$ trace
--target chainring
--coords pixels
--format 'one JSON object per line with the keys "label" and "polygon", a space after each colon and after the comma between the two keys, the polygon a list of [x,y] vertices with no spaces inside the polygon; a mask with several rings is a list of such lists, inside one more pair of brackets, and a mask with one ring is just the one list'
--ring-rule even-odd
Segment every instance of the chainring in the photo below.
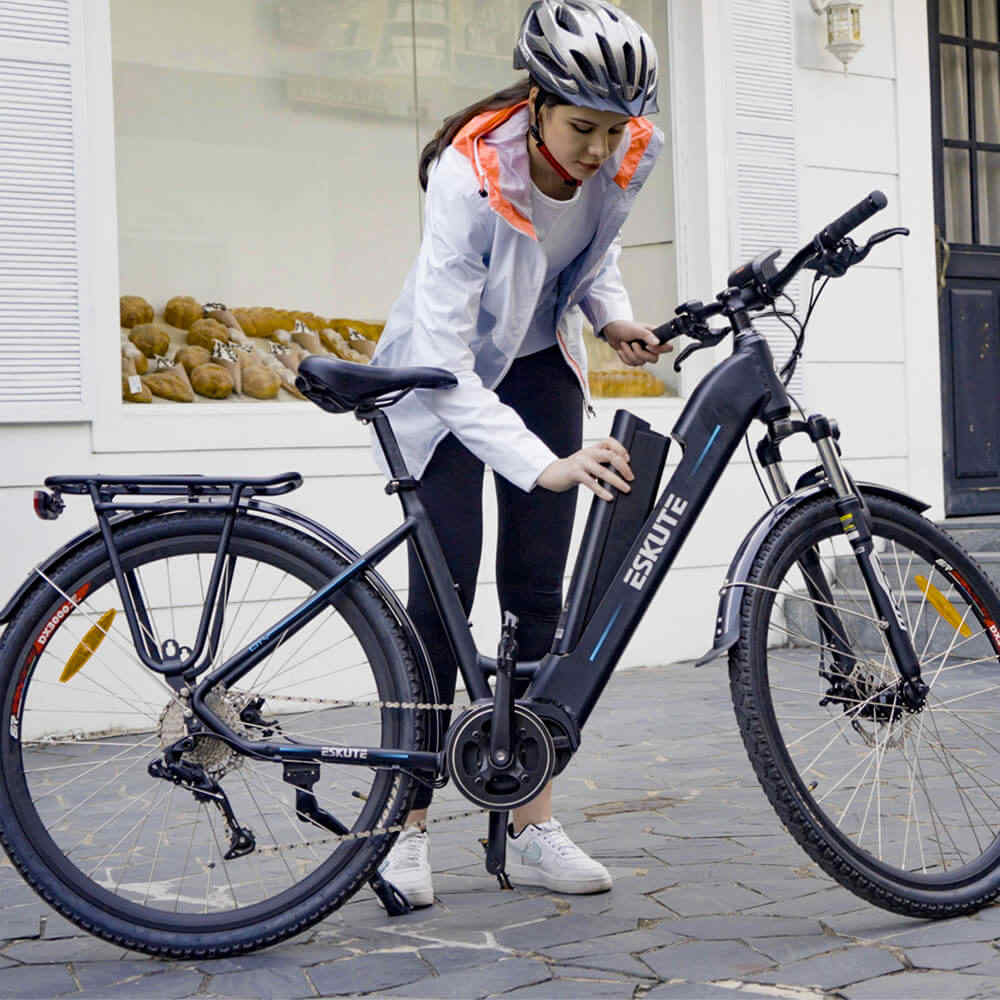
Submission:
{"label": "chainring", "polygon": [[465,797],[478,806],[496,811],[507,811],[525,804],[537,796],[552,777],[556,759],[553,741],[546,725],[534,712],[520,704],[515,705],[512,732],[512,762],[506,769],[496,768],[490,761],[489,754],[493,707],[492,702],[485,701],[473,705],[452,724],[446,738],[445,755],[448,775]]}

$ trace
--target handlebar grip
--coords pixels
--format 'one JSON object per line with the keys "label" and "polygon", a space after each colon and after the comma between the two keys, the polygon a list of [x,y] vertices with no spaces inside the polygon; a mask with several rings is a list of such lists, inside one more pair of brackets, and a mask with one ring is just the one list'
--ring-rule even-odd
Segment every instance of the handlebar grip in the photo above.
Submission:
{"label": "handlebar grip", "polygon": [[816,238],[817,242],[825,249],[832,249],[846,235],[880,211],[885,208],[888,202],[884,193],[876,189],[819,233]]}
{"label": "handlebar grip", "polygon": [[659,326],[652,331],[661,345],[671,340],[684,335],[684,331],[680,328],[676,320],[671,320]]}

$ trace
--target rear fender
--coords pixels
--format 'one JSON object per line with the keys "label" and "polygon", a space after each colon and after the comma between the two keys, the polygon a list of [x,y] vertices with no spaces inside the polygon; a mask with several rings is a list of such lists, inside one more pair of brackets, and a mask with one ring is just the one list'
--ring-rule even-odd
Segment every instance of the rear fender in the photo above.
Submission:
{"label": "rear fender", "polygon": [[[71,539],[35,567],[21,584],[0,612],[0,625],[6,625],[35,586],[45,586],[44,577],[50,576],[60,565],[95,540],[101,538],[100,528],[95,525]],[[143,511],[125,511],[113,515],[109,520],[113,528],[125,522],[148,519],[155,516],[161,516],[159,512]]]}
{"label": "rear fender", "polygon": [[[728,651],[739,640],[740,628],[739,618],[742,601],[746,588],[741,585],[747,579],[764,540],[773,528],[804,504],[820,494],[833,492],[826,481],[807,485],[795,491],[764,514],[743,540],[727,572],[720,598],[713,647],[694,663],[696,667],[708,664]],[[863,496],[875,496],[893,500],[919,513],[926,511],[930,505],[899,491],[882,485],[862,482],[855,485]]]}

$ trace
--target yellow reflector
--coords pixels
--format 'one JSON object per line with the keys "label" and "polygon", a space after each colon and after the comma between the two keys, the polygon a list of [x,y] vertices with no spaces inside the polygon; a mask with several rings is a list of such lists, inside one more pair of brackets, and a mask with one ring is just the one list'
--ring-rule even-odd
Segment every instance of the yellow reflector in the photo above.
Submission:
{"label": "yellow reflector", "polygon": [[963,622],[962,618],[954,607],[942,593],[921,575],[915,575],[916,584],[926,596],[928,600],[943,618],[965,638],[969,638],[973,635],[971,628]]}
{"label": "yellow reflector", "polygon": [[116,614],[116,609],[110,609],[101,615],[96,625],[90,628],[70,656],[59,678],[60,682],[67,682],[82,668],[99,646],[105,637]]}

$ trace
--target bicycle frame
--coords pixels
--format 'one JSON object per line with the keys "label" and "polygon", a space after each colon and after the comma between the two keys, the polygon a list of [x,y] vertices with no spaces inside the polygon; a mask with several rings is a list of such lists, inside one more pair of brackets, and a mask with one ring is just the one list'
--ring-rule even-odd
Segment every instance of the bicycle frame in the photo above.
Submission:
{"label": "bicycle frame", "polygon": [[[577,732],[568,734],[572,748],[626,647],[752,420],[759,419],[768,426],[770,439],[780,441],[776,426],[789,423],[790,404],[766,341],[746,322],[734,331],[734,351],[699,383],[671,432],[684,453],[572,650],[560,650],[559,640],[541,661],[518,664],[517,675],[531,678],[524,701],[537,706],[554,706]],[[201,722],[241,752],[255,758],[289,763],[320,762],[417,770],[438,778],[444,771],[443,753],[432,751],[407,751],[390,748],[310,745],[249,740],[219,719],[206,704],[207,694],[218,685],[230,688],[329,606],[345,585],[374,567],[404,542],[410,542],[420,562],[471,701],[493,698],[486,676],[495,670],[495,661],[478,651],[432,523],[419,498],[419,482],[411,479],[384,410],[371,406],[357,411],[358,418],[372,423],[392,474],[386,492],[399,495],[405,521],[295,609],[204,677],[198,678],[212,658],[230,583],[232,559],[227,550],[233,522],[249,481],[219,481],[217,496],[229,496],[223,507],[228,513],[194,650],[155,651],[148,638],[147,612],[140,591],[118,559],[106,513],[123,505],[107,504],[92,480],[72,492],[89,492],[94,500],[136,647],[143,662],[164,675],[176,690],[191,697],[191,705]],[[842,503],[861,505],[839,461],[824,418],[811,418],[827,428],[814,437],[830,481]],[[877,581],[868,556],[855,546],[867,580]],[[901,672],[909,679],[905,656],[909,642],[903,629]],[[186,509],[199,501],[197,497],[187,503],[173,503],[165,509]],[[212,622],[207,659],[200,656]],[[838,622],[823,622],[829,631],[838,635]],[[782,475],[775,461],[768,470],[771,476]],[[150,510],[148,502],[130,508]]]}
{"label": "bicycle frame", "polygon": [[[736,334],[733,354],[714,368],[695,390],[672,431],[685,453],[647,519],[609,589],[584,627],[575,649],[562,655],[551,652],[539,662],[519,664],[518,675],[532,677],[525,700],[558,704],[580,727],[586,721],[633,633],[751,422],[756,418],[770,422],[788,417],[789,399],[776,375],[768,343],[750,327]],[[374,766],[390,766],[440,772],[440,755],[430,752],[408,752],[366,747],[291,746],[250,742],[218,721],[204,703],[208,693],[217,683],[230,687],[324,609],[342,586],[378,563],[405,541],[410,541],[422,567],[471,700],[492,698],[486,678],[495,662],[478,651],[431,521],[419,498],[418,483],[410,478],[385,413],[374,409],[358,413],[358,417],[372,422],[392,476],[386,492],[398,494],[405,517],[402,524],[296,609],[198,683],[191,700],[196,712],[246,754],[285,761],[321,761]]]}

